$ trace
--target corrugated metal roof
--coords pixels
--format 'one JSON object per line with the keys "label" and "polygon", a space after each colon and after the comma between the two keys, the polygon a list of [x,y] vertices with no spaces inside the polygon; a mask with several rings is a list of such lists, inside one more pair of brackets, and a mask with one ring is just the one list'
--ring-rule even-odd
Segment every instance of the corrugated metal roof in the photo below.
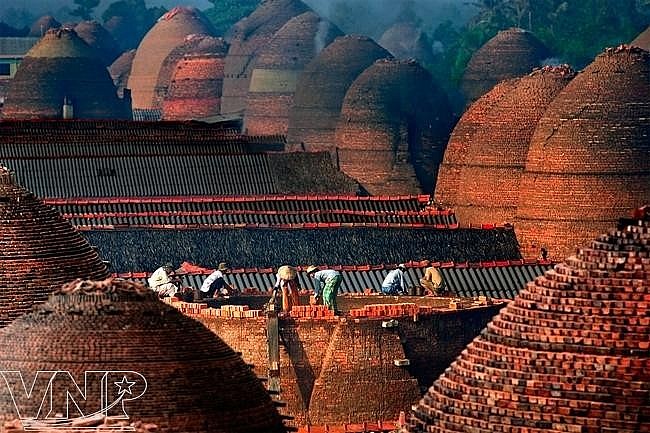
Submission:
{"label": "corrugated metal roof", "polygon": [[132,110],[133,120],[138,121],[149,121],[156,122],[162,119],[162,109],[134,109]]}
{"label": "corrugated metal roof", "polygon": [[0,37],[0,57],[22,57],[41,39],[37,37]]}
{"label": "corrugated metal roof", "polygon": [[[539,262],[534,264],[511,264],[495,266],[483,266],[479,264],[450,266],[446,265],[439,268],[445,282],[446,290],[456,297],[474,297],[483,296],[502,299],[513,299],[525,285],[552,268],[552,264]],[[369,289],[379,293],[383,280],[389,271],[389,267],[378,265],[369,270],[345,270],[337,266],[344,279],[339,293],[362,293]],[[256,289],[262,292],[269,292],[275,283],[275,273],[271,270],[236,270],[225,277],[229,283],[240,289]],[[413,288],[412,294],[418,293],[419,280],[424,276],[425,267],[412,267],[407,269],[405,277],[408,286]],[[182,286],[199,288],[208,274],[189,274],[182,277]],[[300,288],[314,290],[313,280],[306,275],[304,266],[298,273]],[[141,274],[123,274],[119,276],[146,282],[146,278]]]}

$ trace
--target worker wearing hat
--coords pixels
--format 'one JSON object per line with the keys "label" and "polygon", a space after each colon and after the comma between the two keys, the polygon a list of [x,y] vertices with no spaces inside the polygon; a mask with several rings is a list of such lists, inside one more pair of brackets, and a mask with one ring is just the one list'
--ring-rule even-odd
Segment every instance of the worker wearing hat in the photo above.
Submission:
{"label": "worker wearing hat", "polygon": [[307,268],[307,274],[315,280],[316,286],[314,291],[316,300],[322,297],[325,306],[336,314],[338,314],[338,311],[336,298],[342,282],[342,275],[338,271],[329,269],[321,270],[319,271],[317,267],[312,265]]}
{"label": "worker wearing hat", "polygon": [[274,293],[281,289],[282,295],[282,309],[284,313],[289,313],[294,305],[300,305],[298,290],[297,272],[294,268],[288,265],[284,265],[279,268],[276,277],[276,282],[274,286]]}
{"label": "worker wearing hat", "polygon": [[396,269],[390,271],[384,280],[382,284],[381,290],[383,294],[390,295],[402,295],[406,294],[406,287],[404,277],[404,272],[406,268],[405,264],[399,264]]}
{"label": "worker wearing hat", "polygon": [[224,274],[230,270],[225,262],[221,262],[215,271],[210,274],[203,283],[200,290],[204,298],[208,298],[217,297],[221,295],[228,295],[233,293],[236,291],[225,281]]}
{"label": "worker wearing hat", "polygon": [[173,265],[171,263],[167,263],[155,270],[148,280],[149,287],[157,293],[160,298],[174,295],[178,290],[177,279],[175,274]]}

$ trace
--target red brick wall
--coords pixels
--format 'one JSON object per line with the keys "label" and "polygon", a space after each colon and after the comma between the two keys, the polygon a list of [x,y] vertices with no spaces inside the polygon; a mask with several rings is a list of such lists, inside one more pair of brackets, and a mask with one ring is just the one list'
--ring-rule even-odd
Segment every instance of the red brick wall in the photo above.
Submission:
{"label": "red brick wall", "polygon": [[[337,319],[286,319],[281,321],[281,399],[288,405],[280,411],[295,418],[294,425],[356,423],[381,419],[396,419],[401,410],[408,410],[421,394],[479,332],[502,306],[498,305],[481,308],[444,312],[426,316],[398,318],[398,328],[387,329],[381,327],[382,319],[346,319],[345,323]],[[227,318],[201,315],[196,317],[235,350],[241,352],[245,361],[254,365],[254,371],[259,376],[267,376],[266,318]],[[410,366],[398,367],[394,365],[394,359],[410,359]]]}

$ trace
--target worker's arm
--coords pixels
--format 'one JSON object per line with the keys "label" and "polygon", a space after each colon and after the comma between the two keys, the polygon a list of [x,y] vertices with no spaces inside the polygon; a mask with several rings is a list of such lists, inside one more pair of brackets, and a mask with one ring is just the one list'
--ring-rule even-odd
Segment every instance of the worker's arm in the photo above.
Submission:
{"label": "worker's arm", "polygon": [[406,288],[404,276],[404,272],[402,271],[399,276],[400,280],[400,286],[402,289],[402,290],[406,291]]}
{"label": "worker's arm", "polygon": [[315,285],[314,286],[314,294],[317,299],[318,297],[319,299],[322,288],[322,284],[320,276],[319,276],[317,272],[314,276]]}

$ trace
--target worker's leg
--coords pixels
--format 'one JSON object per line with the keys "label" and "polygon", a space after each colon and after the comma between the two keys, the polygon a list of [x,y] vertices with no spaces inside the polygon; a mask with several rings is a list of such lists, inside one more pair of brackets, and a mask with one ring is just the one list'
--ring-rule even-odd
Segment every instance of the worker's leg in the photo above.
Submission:
{"label": "worker's leg", "polygon": [[325,286],[323,290],[323,301],[325,306],[332,311],[335,312],[337,311],[337,305],[336,298],[339,287],[341,283],[341,276],[331,278],[325,282]]}
{"label": "worker's leg", "polygon": [[421,286],[428,290],[433,294],[437,294],[437,288],[434,284],[434,283],[428,280],[422,279],[420,279],[420,282]]}
{"label": "worker's leg", "polygon": [[290,296],[291,298],[291,305],[294,306],[298,306],[300,305],[300,301],[297,282],[294,280],[292,280],[289,285],[291,292]]}

